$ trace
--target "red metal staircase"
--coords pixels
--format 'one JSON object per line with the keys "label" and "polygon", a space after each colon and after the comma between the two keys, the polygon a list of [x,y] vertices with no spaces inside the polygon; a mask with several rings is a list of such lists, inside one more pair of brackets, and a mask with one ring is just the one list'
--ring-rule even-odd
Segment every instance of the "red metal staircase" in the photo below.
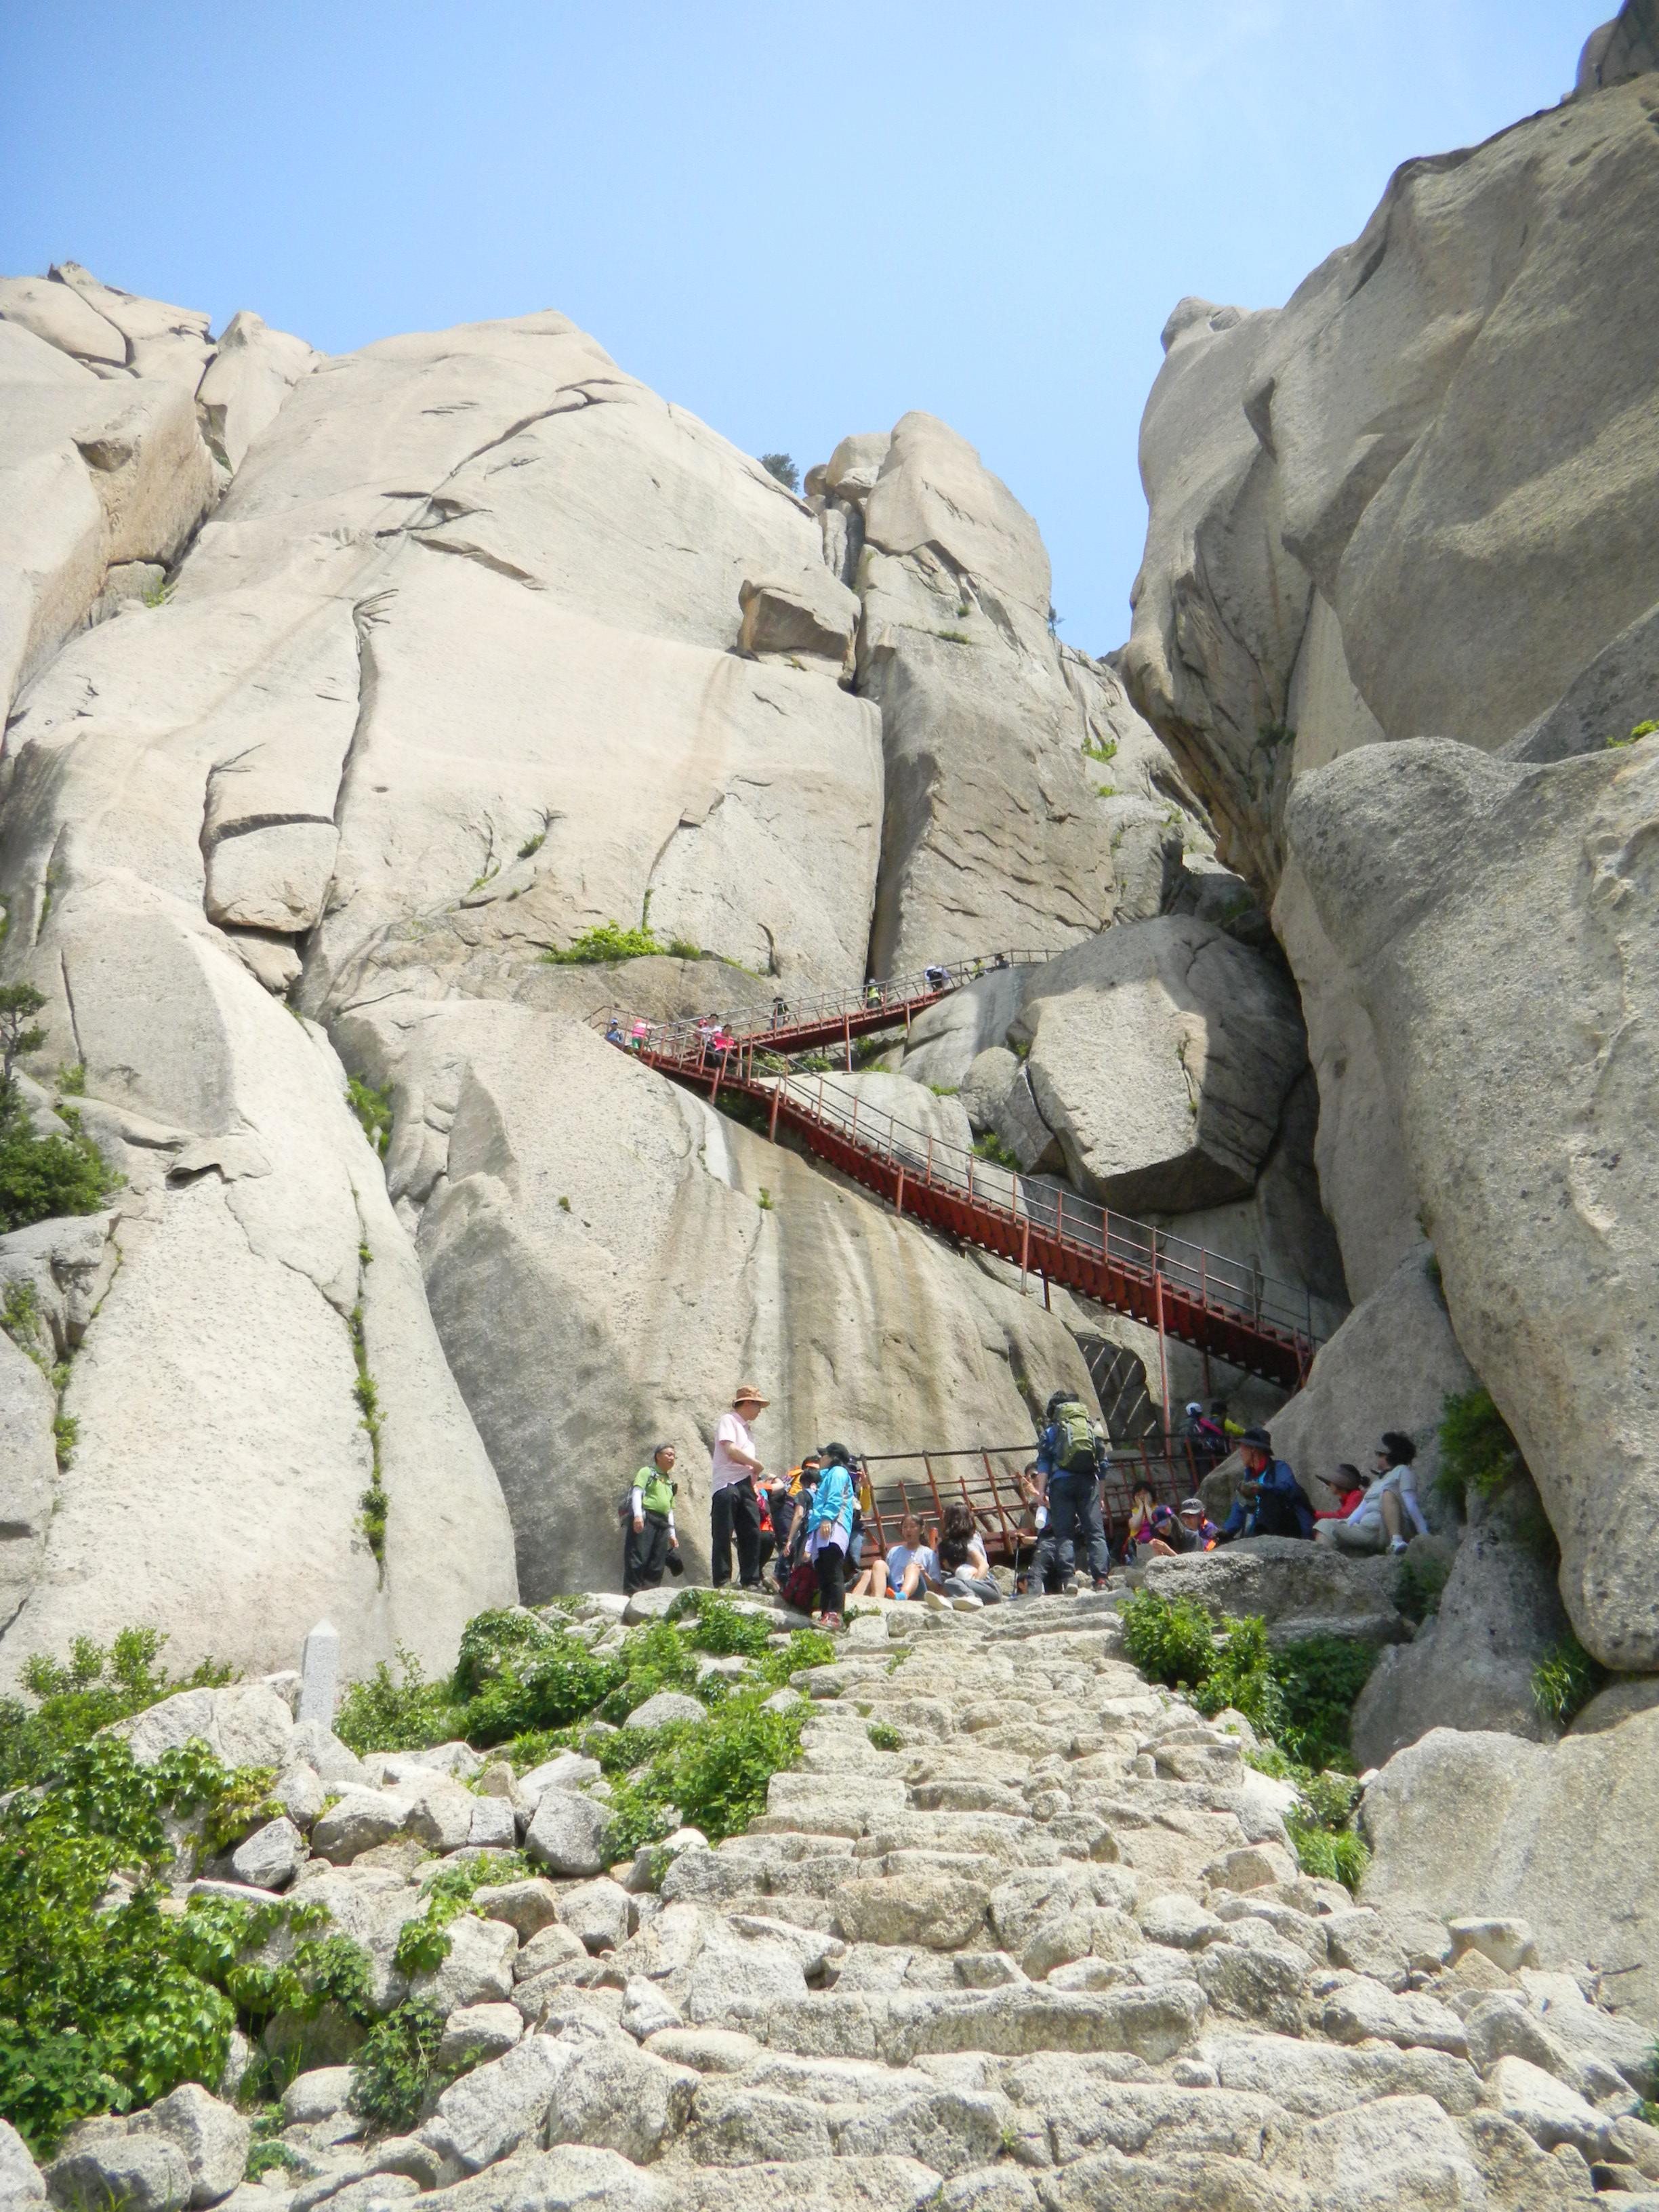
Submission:
{"label": "red metal staircase", "polygon": [[1242,1370],[1291,1390],[1300,1386],[1316,1346],[1309,1292],[1151,1225],[1115,1212],[1046,1180],[1015,1171],[878,1111],[823,1073],[791,1070],[788,1055],[839,1044],[849,1062],[853,1038],[908,1024],[915,1013],[985,974],[1045,960],[1049,954],[1021,951],[930,968],[921,975],[723,1016],[656,1024],[613,1012],[601,1015],[610,1037],[665,1075],[711,1099],[744,1097],[766,1113],[769,1137],[787,1127],[815,1154],[913,1218],[988,1251]]}

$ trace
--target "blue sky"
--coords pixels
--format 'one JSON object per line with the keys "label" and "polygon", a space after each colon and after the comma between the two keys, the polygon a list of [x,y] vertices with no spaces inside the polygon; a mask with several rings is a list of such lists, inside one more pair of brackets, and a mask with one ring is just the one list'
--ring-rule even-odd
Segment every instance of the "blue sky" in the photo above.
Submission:
{"label": "blue sky", "polygon": [[1276,305],[1327,252],[1358,232],[1400,160],[1471,143],[1563,94],[1597,10],[1543,0],[1098,0],[1096,5],[846,0],[840,6],[537,0],[302,0],[258,9],[234,0],[0,0],[0,268],[17,273],[73,256],[112,283],[210,311],[217,326],[244,305],[335,353],[394,332],[556,306],[592,331],[623,365],[750,450],[785,447],[805,466],[848,430],[887,427],[911,406],[939,413],[968,436],[1038,519],[1051,550],[1064,636],[1096,652],[1121,641],[1145,522],[1134,441],[1165,315],[1182,295]]}

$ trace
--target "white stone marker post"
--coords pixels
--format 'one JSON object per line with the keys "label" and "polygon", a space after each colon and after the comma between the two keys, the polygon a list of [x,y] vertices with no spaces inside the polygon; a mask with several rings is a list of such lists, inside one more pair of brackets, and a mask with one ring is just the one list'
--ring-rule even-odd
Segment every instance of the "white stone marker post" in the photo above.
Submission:
{"label": "white stone marker post", "polygon": [[305,1638],[301,1659],[301,1683],[297,1721],[318,1721],[325,1729],[331,1729],[335,1707],[339,1659],[339,1638],[337,1631],[325,1620],[318,1623]]}

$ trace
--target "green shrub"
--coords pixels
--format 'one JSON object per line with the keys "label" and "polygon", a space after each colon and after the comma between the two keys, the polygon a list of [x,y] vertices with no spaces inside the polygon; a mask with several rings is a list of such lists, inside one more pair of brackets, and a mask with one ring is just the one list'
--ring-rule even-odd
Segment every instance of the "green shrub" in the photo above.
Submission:
{"label": "green shrub", "polygon": [[13,1090],[0,1096],[0,1234],[26,1227],[41,1220],[100,1212],[126,1179],[111,1167],[92,1139],[82,1132],[77,1109],[59,1109],[70,1134],[39,1136],[32,1129],[20,1095]]}
{"label": "green shrub", "polygon": [[1352,1759],[1350,1729],[1352,1709],[1375,1664],[1377,1652],[1371,1645],[1334,1636],[1316,1636],[1292,1642],[1273,1653],[1271,1665],[1280,1700],[1279,1714],[1271,1733],[1291,1759],[1312,1769],[1348,1765]]}
{"label": "green shrub", "polygon": [[1514,1437],[1486,1388],[1478,1386],[1468,1391],[1445,1398],[1439,1434],[1441,1461],[1435,1486],[1459,1504],[1470,1489],[1486,1498],[1494,1496],[1524,1464]]}
{"label": "green shrub", "polygon": [[873,1722],[867,1728],[867,1738],[873,1747],[883,1752],[895,1752],[901,1748],[902,1740],[898,1730],[890,1723],[883,1722]]}
{"label": "green shrub", "polygon": [[424,1912],[403,1924],[394,1954],[394,1965],[406,1977],[434,1972],[450,1953],[451,1940],[447,1931],[451,1922],[470,1910],[475,1892],[480,1886],[526,1877],[534,1870],[520,1853],[514,1852],[449,1862],[427,1884]]}
{"label": "green shrub", "polygon": [[1194,1601],[1183,1598],[1169,1599],[1144,1588],[1136,1593],[1121,1613],[1124,1647],[1131,1662],[1149,1679],[1170,1687],[1196,1687],[1207,1679],[1215,1661],[1216,1623],[1209,1613]]}
{"label": "green shrub", "polygon": [[372,1676],[350,1686],[341,1701],[334,1731],[359,1756],[370,1750],[410,1751],[454,1740],[461,1720],[447,1684],[428,1682],[416,1655],[401,1644],[397,1651],[403,1680],[396,1681],[386,1662],[379,1662]]}
{"label": "green shrub", "polygon": [[[368,1962],[353,1944],[313,1932],[325,1916],[276,1899],[258,1910],[222,1899],[197,1899],[182,1916],[163,1909],[175,1852],[168,1825],[193,1820],[207,1839],[223,1836],[262,1795],[267,1778],[226,1769],[199,1743],[167,1753],[152,1765],[139,1765],[124,1740],[101,1735],[58,1753],[52,1787],[20,1792],[0,1813],[0,2113],[19,2129],[37,2156],[48,2156],[67,2127],[81,2118],[151,2102],[185,2080],[217,2083],[238,2016],[251,2027],[279,2007],[312,2012],[331,2000],[367,2012]],[[259,1949],[284,1925],[298,1936],[284,1962],[274,1965]]]}
{"label": "green shrub", "polygon": [[1607,1670],[1586,1650],[1570,1627],[1563,1637],[1548,1649],[1532,1672],[1531,1686],[1534,1706],[1542,1719],[1563,1729],[1608,1680]]}
{"label": "green shrub", "polygon": [[799,1753],[800,1733],[810,1708],[805,1703],[785,1712],[769,1711],[758,1689],[731,1697],[702,1722],[680,1723],[654,1733],[644,1766],[614,1784],[605,1852],[611,1862],[631,1856],[641,1845],[659,1842],[678,1825],[695,1826],[714,1844],[740,1832],[763,1810],[771,1774],[791,1764]]}
{"label": "green shrub", "polygon": [[404,2002],[373,2025],[355,2057],[349,2107],[380,2134],[406,2134],[419,2122],[428,2097],[441,2090],[454,2075],[438,2067],[437,2054],[444,2027],[444,2014],[434,2001],[426,1999]]}
{"label": "green shrub", "polygon": [[760,455],[761,465],[775,479],[793,493],[799,493],[800,483],[799,471],[790,454],[786,452],[774,452]]}
{"label": "green shrub", "polygon": [[1624,737],[1610,737],[1605,741],[1608,749],[1616,749],[1636,743],[1659,730],[1659,720],[1645,720],[1633,726],[1628,735]]}
{"label": "green shrub", "polygon": [[568,947],[549,950],[540,957],[548,964],[585,964],[627,960],[663,953],[666,949],[648,926],[625,929],[613,920],[594,926],[575,939]]}
{"label": "green shrub", "polygon": [[63,1771],[68,1754],[106,1727],[184,1689],[222,1685],[234,1679],[232,1670],[209,1660],[183,1676],[171,1677],[157,1663],[167,1638],[157,1630],[131,1627],[119,1632],[109,1647],[86,1638],[75,1639],[67,1665],[39,1653],[25,1661],[21,1671],[22,1687],[36,1703],[31,1707],[14,1698],[0,1699],[0,1792],[51,1780]]}
{"label": "green shrub", "polygon": [[1194,1701],[1200,1711],[1212,1716],[1227,1707],[1242,1713],[1259,1732],[1272,1738],[1279,1735],[1282,1701],[1263,1620],[1248,1616],[1230,1621],[1224,1638],[1212,1645],[1210,1668],[1201,1682],[1194,1686]]}
{"label": "green shrub", "polygon": [[392,1110],[390,1085],[377,1088],[356,1075],[347,1077],[347,1101],[377,1155],[384,1158],[388,1148],[392,1127]]}
{"label": "green shrub", "polygon": [[1450,1570],[1449,1561],[1431,1555],[1419,1560],[1408,1556],[1402,1559],[1395,1583],[1395,1601],[1398,1611],[1407,1619],[1418,1624],[1437,1613]]}
{"label": "green shrub", "polygon": [[986,1133],[975,1140],[973,1151],[978,1158],[1016,1172],[1021,1171],[1018,1156],[994,1133]]}
{"label": "green shrub", "polygon": [[1361,1836],[1351,1830],[1336,1833],[1324,1827],[1305,1826],[1293,1814],[1286,1820],[1286,1828],[1294,1846],[1302,1871],[1311,1878],[1338,1881],[1356,1892],[1371,1856]]}

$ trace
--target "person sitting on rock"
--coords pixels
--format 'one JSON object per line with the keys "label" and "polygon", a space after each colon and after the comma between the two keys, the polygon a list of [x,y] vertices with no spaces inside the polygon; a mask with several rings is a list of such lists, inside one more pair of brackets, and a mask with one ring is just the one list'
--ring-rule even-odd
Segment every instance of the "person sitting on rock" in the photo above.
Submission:
{"label": "person sitting on rock", "polygon": [[940,1578],[937,1556],[925,1543],[921,1524],[915,1515],[907,1513],[900,1522],[899,1540],[890,1548],[885,1561],[890,1595],[895,1601],[913,1601],[923,1596],[927,1589],[936,1586]]}
{"label": "person sitting on rock", "polygon": [[1335,1508],[1316,1511],[1316,1522],[1321,1522],[1346,1519],[1364,1496],[1364,1479],[1358,1467],[1349,1462],[1340,1462],[1337,1468],[1334,1480],[1326,1486],[1338,1498]]}
{"label": "person sitting on rock", "polygon": [[1314,1534],[1314,1510],[1289,1465],[1273,1455],[1270,1432],[1258,1426],[1245,1431],[1239,1446],[1245,1468],[1230,1514],[1218,1532],[1216,1541],[1225,1544],[1241,1538],[1271,1535],[1310,1539]]}
{"label": "person sitting on rock", "polygon": [[1386,1431],[1375,1455],[1371,1476],[1362,1497],[1344,1518],[1325,1522],[1316,1533],[1346,1552],[1404,1553],[1411,1534],[1427,1531],[1415,1495],[1413,1441],[1403,1432]]}
{"label": "person sitting on rock", "polygon": [[1133,1486],[1122,1556],[1126,1564],[1133,1564],[1139,1547],[1148,1542],[1157,1533],[1154,1523],[1158,1508],[1154,1492],[1149,1482],[1139,1480]]}
{"label": "person sitting on rock", "polygon": [[958,1499],[944,1504],[937,1557],[941,1585],[939,1591],[928,1590],[926,1601],[934,1609],[974,1610],[1001,1601],[1001,1592],[991,1577],[988,1559],[969,1505]]}
{"label": "person sitting on rock", "polygon": [[628,1502],[622,1585],[625,1595],[661,1586],[665,1567],[677,1576],[683,1573],[672,1509],[677,1486],[671,1479],[677,1457],[675,1448],[668,1443],[656,1447],[650,1463],[637,1473]]}

